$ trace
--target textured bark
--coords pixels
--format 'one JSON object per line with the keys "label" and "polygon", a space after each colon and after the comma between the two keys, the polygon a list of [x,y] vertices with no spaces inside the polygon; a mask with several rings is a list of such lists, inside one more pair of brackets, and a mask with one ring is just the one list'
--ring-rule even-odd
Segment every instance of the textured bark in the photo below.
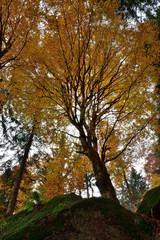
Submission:
{"label": "textured bark", "polygon": [[[100,193],[103,197],[110,198],[118,202],[119,202],[116,196],[116,194],[114,188],[110,179],[109,173],[107,171],[105,164],[105,158],[100,158],[98,151],[98,145],[96,135],[92,133],[95,132],[95,127],[94,127],[94,131],[88,131],[88,135],[87,137],[81,125],[76,126],[76,124],[74,124],[77,128],[79,130],[80,136],[81,146],[82,144],[83,149],[82,153],[86,155],[90,160],[92,164],[96,180],[96,184],[100,192]],[[92,125],[94,126],[96,124],[93,123]]]}
{"label": "textured bark", "polygon": [[95,176],[96,180],[96,184],[100,192],[103,197],[110,198],[118,202],[119,202],[116,196],[116,194],[114,188],[110,179],[109,173],[108,173],[104,162],[102,161],[101,160],[98,153],[97,153],[92,150],[88,152],[88,156],[92,163],[93,169]]}
{"label": "textured bark", "polygon": [[20,166],[16,180],[10,197],[6,213],[6,217],[8,217],[12,215],[14,211],[16,204],[17,199],[19,190],[25,168],[27,159],[28,159],[28,155],[30,150],[30,148],[32,144],[34,133],[34,126],[31,131],[30,136],[26,145],[26,146],[23,158],[21,163]]}

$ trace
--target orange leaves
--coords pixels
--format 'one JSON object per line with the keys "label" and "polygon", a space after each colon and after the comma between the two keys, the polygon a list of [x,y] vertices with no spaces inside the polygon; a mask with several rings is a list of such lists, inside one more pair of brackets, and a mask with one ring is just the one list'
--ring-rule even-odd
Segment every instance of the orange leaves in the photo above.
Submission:
{"label": "orange leaves", "polygon": [[160,185],[160,161],[159,157],[153,154],[149,154],[146,159],[147,160],[144,166],[144,167],[146,174],[146,178],[151,184],[151,188],[152,188],[156,187]]}
{"label": "orange leaves", "polygon": [[38,1],[36,0],[32,1],[28,0],[27,1],[15,0],[11,1],[7,0],[8,1],[1,0],[0,7],[0,18],[1,28],[0,49],[0,67],[2,68],[8,63],[12,61],[20,55],[26,43],[29,34],[35,20],[35,16],[37,15],[38,11]]}
{"label": "orange leaves", "polygon": [[92,171],[91,166],[87,159],[85,157],[76,155],[74,157],[70,156],[69,155],[66,159],[65,155],[65,153],[63,157],[63,148],[62,150],[61,148],[62,152],[59,156],[56,156],[48,161],[50,162],[44,162],[43,167],[47,168],[46,169],[46,172],[44,176],[41,180],[42,180],[42,182],[39,187],[39,189],[43,194],[44,197],[48,197],[49,198],[54,197],[52,196],[63,194],[67,192],[74,192],[78,190],[83,190],[84,186],[84,182],[85,174],[87,174],[87,171]]}
{"label": "orange leaves", "polygon": [[[26,65],[13,76],[21,90],[18,92],[19,96],[26,100],[24,102],[25,115],[33,114],[34,109],[48,109],[55,108],[62,113],[68,111],[69,118],[73,118],[72,114],[76,113],[75,119],[78,119],[78,115],[82,108],[86,110],[84,118],[91,119],[93,106],[97,106],[98,120],[113,109],[114,113],[120,113],[120,119],[126,119],[128,116],[128,121],[135,117],[140,115],[140,108],[142,113],[147,109],[151,95],[146,89],[154,82],[155,69],[151,66],[157,57],[154,53],[159,49],[156,37],[156,30],[152,23],[145,23],[131,28],[121,17],[115,14],[117,7],[117,1],[99,1],[71,1],[56,2],[45,1],[50,10],[45,13],[44,26],[36,37],[34,36],[24,52],[22,63]],[[144,47],[146,43],[151,45],[147,56]],[[41,111],[40,119],[46,116]],[[150,104],[149,108],[153,108],[153,104]],[[135,104],[142,107],[135,108]]]}
{"label": "orange leaves", "polygon": [[[33,116],[37,116],[37,125],[41,136],[46,133],[46,139],[50,139],[50,143],[55,140],[52,132],[60,126],[63,120],[67,120],[76,127],[79,132],[83,153],[95,151],[103,163],[117,157],[145,127],[154,114],[154,102],[152,90],[158,78],[158,73],[153,65],[158,59],[159,45],[157,37],[157,31],[153,23],[138,24],[131,28],[115,11],[117,7],[117,1],[102,1],[98,2],[93,0],[86,1],[82,0],[51,1],[47,0],[40,20],[44,22],[31,32],[28,43],[21,57],[21,66],[15,67],[12,72],[12,83],[7,86],[11,92],[10,100],[16,113],[20,115],[26,124],[33,122]],[[43,186],[44,193],[48,188],[48,195],[55,194],[81,187],[84,173],[89,166],[83,168],[83,159],[76,156],[74,161],[73,151],[67,152],[64,147],[61,154],[57,153],[52,162],[47,165],[47,189]],[[25,12],[30,19],[34,12],[35,2],[33,2],[33,13],[29,5],[22,16],[24,23],[24,32],[30,26],[26,23]],[[64,180],[69,182],[64,184]],[[53,184],[55,189],[53,194]]]}

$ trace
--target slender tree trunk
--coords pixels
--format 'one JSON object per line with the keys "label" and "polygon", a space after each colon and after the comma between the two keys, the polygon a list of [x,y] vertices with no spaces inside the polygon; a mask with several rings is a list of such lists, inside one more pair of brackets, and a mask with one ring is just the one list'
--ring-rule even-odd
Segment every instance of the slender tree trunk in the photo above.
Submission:
{"label": "slender tree trunk", "polygon": [[87,196],[88,200],[90,196],[89,194],[89,190],[88,177],[86,173],[86,184]]}
{"label": "slender tree trunk", "polygon": [[6,215],[4,216],[8,217],[12,215],[15,209],[17,199],[19,190],[25,168],[27,159],[28,159],[28,156],[33,139],[34,133],[34,128],[36,127],[33,127],[31,132],[30,135],[30,136],[26,145],[24,155],[21,163],[20,166],[16,180],[10,197],[6,213]]}
{"label": "slender tree trunk", "polygon": [[130,190],[130,188],[126,175],[125,171],[123,169],[123,175],[124,179],[128,192],[128,197],[131,202],[132,202],[133,198],[132,200],[132,194]]}
{"label": "slender tree trunk", "polygon": [[110,198],[118,202],[119,202],[116,196],[116,194],[114,188],[110,179],[109,173],[108,173],[104,162],[102,162],[100,158],[98,153],[93,151],[89,151],[88,154],[88,156],[92,163],[93,169],[95,176],[96,180],[96,184],[100,192],[103,197]]}
{"label": "slender tree trunk", "polygon": [[128,198],[131,203],[134,207],[135,209],[136,207],[133,197],[133,193],[132,195],[131,190],[127,179],[125,171],[123,169],[123,175],[124,179],[128,192]]}

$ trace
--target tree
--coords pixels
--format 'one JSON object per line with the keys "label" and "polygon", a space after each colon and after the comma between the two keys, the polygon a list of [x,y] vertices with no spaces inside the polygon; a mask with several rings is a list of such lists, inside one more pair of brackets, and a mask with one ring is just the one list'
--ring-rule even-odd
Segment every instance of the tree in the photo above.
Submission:
{"label": "tree", "polygon": [[[16,174],[9,174],[14,175],[14,180],[11,185],[11,187],[9,183],[8,187],[10,188],[10,191],[6,193],[9,195],[6,200],[6,203],[8,203],[8,207],[6,216],[11,215],[14,211],[16,206],[16,202],[18,197],[18,192],[19,192],[23,174],[26,170],[26,165],[29,151],[32,150],[32,144],[34,148],[34,153],[36,148],[39,153],[44,150],[44,144],[40,140],[34,131],[35,127],[30,125],[29,127],[25,127],[22,123],[13,116],[13,107],[4,105],[1,115],[1,129],[3,133],[1,139],[1,144],[0,146],[2,155],[0,157],[1,162],[0,166],[3,174],[5,176],[7,172],[12,173],[14,169],[14,166],[17,166],[18,170],[16,170]],[[18,169],[18,164],[20,166]],[[35,120],[35,115],[34,118]]]}
{"label": "tree", "polygon": [[[33,69],[33,62],[36,62],[35,55],[35,51],[30,58],[30,77],[39,94],[55,104],[57,112],[66,116],[70,122],[78,131],[81,146],[79,152],[87,156],[91,161],[99,190],[102,195],[111,198],[116,199],[116,195],[108,174],[106,167],[106,163],[116,159],[125,151],[127,147],[154,117],[151,89],[158,76],[152,62],[156,62],[158,57],[156,53],[158,51],[157,30],[152,22],[140,24],[133,28],[128,26],[126,21],[122,20],[121,16],[117,16],[115,13],[117,6],[114,1],[108,1],[104,3],[99,3],[92,1],[77,1],[55,2],[47,1],[48,12],[46,14],[46,32],[39,48],[37,57],[39,61],[37,64],[36,76],[31,75],[31,69]],[[118,153],[109,154],[111,151],[110,141],[114,135],[120,135],[121,142]],[[127,128],[127,132],[123,130]]]}
{"label": "tree", "polygon": [[119,197],[121,205],[133,211],[134,209],[135,211],[137,207],[141,198],[144,193],[144,192],[148,190],[148,185],[142,176],[138,173],[136,171],[133,167],[129,178],[128,180],[124,171],[123,174],[123,183],[121,184],[121,188],[119,191]]}
{"label": "tree", "polygon": [[13,173],[12,175],[12,170],[8,168],[0,177],[1,182],[0,187],[0,202],[1,206],[0,213],[0,217],[3,217],[5,214],[7,207],[8,198],[10,194],[10,190],[12,187],[14,180]]}
{"label": "tree", "polygon": [[[24,148],[26,144],[27,140],[29,136],[28,129],[24,128],[23,124],[14,117],[9,114],[10,111],[5,111],[7,110],[3,108],[2,112],[0,116],[0,129],[1,133],[0,148],[1,152],[0,159],[0,168],[1,172],[5,171],[7,169],[11,169],[17,164],[20,162],[24,152]],[[10,107],[6,107],[9,108],[10,110]]]}
{"label": "tree", "polygon": [[[16,202],[16,205],[14,209],[14,213],[25,208],[24,203],[25,202],[29,201],[30,197],[35,187],[35,184],[39,182],[39,178],[40,178],[39,172],[41,167],[38,154],[35,154],[27,160],[25,169],[24,170],[23,174],[23,178],[20,185]],[[6,214],[7,209],[9,200],[11,196],[12,190],[13,192],[13,187],[15,184],[19,170],[19,166],[18,163],[15,167],[7,166],[7,167],[0,176],[0,183],[1,181],[0,188],[0,203],[1,207],[0,212],[0,217],[4,217]],[[43,152],[43,157],[47,154]],[[34,141],[32,145],[35,145]]]}
{"label": "tree", "polygon": [[95,196],[94,195],[94,191],[95,185],[94,183],[95,179],[93,172],[89,172],[89,170],[85,175],[84,186],[84,190],[86,190],[87,194],[87,198],[90,198],[90,190],[91,192],[91,197]]}
{"label": "tree", "polygon": [[34,135],[35,126],[33,126],[27,143],[25,149],[24,153],[20,166],[14,185],[9,201],[6,213],[6,217],[7,217],[13,214],[15,208],[18,195],[18,192],[20,188],[20,183],[21,185],[22,178],[26,164],[27,158],[28,160],[28,155],[31,147]]}

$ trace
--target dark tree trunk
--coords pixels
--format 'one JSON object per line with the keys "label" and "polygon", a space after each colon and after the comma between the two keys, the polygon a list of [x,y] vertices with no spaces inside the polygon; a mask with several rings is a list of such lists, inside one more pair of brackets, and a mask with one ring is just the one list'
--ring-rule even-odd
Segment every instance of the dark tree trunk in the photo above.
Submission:
{"label": "dark tree trunk", "polygon": [[17,198],[18,196],[18,192],[20,188],[20,186],[22,179],[26,164],[26,162],[28,158],[28,156],[33,139],[34,133],[34,126],[31,132],[30,136],[26,145],[26,146],[23,158],[21,163],[20,166],[16,180],[10,197],[6,213],[5,217],[8,217],[12,215],[15,209]]}
{"label": "dark tree trunk", "polygon": [[110,198],[118,202],[119,202],[116,196],[116,194],[108,173],[104,162],[102,161],[101,160],[98,153],[92,150],[93,151],[89,151],[88,154],[87,154],[92,163],[93,169],[95,176],[96,180],[96,184],[100,192],[100,193],[103,197]]}
{"label": "dark tree trunk", "polygon": [[90,196],[89,193],[89,183],[88,185],[89,181],[88,183],[89,180],[87,174],[86,177],[86,184],[87,196],[88,200]]}

